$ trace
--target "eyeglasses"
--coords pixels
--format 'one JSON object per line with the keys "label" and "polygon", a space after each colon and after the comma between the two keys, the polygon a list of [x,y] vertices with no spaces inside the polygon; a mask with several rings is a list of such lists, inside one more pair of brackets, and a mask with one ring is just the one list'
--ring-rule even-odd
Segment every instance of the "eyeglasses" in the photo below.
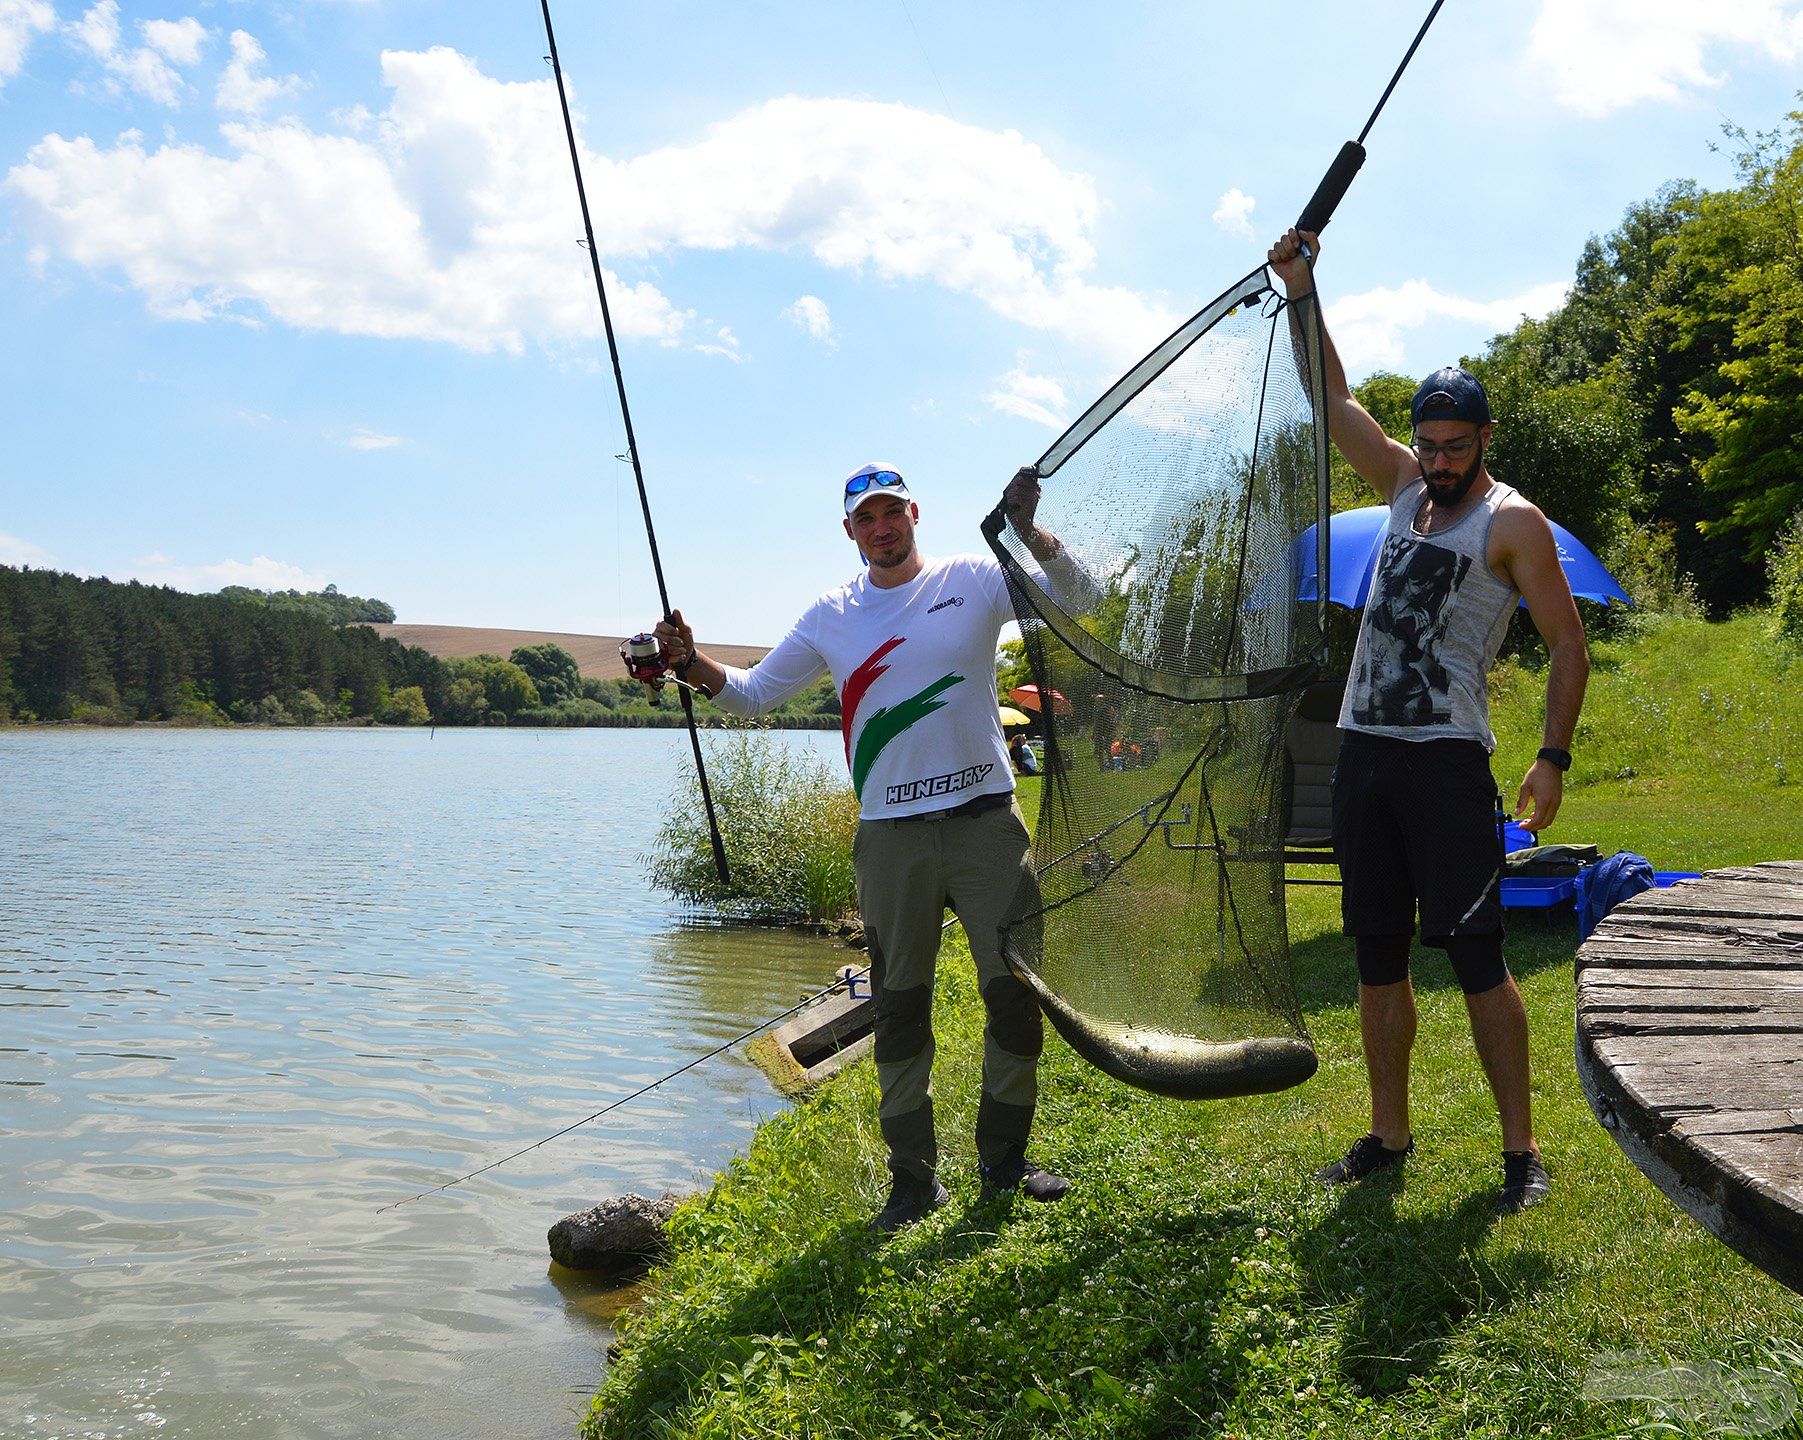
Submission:
{"label": "eyeglasses", "polygon": [[903,479],[899,472],[884,470],[852,477],[845,485],[845,495],[850,496],[862,494],[873,485],[884,488],[896,488],[905,486]]}
{"label": "eyeglasses", "polygon": [[1470,437],[1442,444],[1435,444],[1416,440],[1412,441],[1411,447],[1418,457],[1426,461],[1438,455],[1454,462],[1461,461],[1471,453],[1478,443],[1476,439]]}

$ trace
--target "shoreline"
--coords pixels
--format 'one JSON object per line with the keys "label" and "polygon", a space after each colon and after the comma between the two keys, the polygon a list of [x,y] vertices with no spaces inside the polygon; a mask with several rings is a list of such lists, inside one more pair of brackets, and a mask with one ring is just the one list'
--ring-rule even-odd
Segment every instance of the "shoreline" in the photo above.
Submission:
{"label": "shoreline", "polygon": [[[616,730],[687,729],[688,720],[678,712],[666,717],[655,713],[629,712],[619,720],[586,722],[573,725],[512,724],[508,725],[388,725],[369,718],[323,721],[307,725],[233,721],[221,724],[199,724],[167,719],[118,722],[94,722],[70,719],[60,720],[0,721],[0,732],[62,730],[84,731],[179,730],[198,732],[368,730],[397,732],[446,730],[452,732],[548,732],[586,730]],[[714,717],[697,713],[696,722],[698,729],[726,731],[741,729],[812,731],[826,733],[840,730],[839,716],[766,716],[754,726],[746,726],[723,714]]]}

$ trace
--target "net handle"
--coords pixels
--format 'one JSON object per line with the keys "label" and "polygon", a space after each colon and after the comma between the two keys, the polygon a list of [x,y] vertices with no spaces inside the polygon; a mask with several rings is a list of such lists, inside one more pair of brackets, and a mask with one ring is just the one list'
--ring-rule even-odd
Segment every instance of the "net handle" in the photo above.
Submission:
{"label": "net handle", "polygon": [[1444,0],[1434,0],[1433,4],[1356,140],[1345,142],[1296,222],[1296,229],[1317,234],[1328,224],[1366,158],[1365,140],[1443,5]]}

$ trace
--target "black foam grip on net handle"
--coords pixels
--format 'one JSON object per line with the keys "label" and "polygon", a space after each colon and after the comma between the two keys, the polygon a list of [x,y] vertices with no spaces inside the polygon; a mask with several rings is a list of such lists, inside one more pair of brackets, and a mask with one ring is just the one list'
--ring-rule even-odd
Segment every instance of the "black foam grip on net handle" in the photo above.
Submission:
{"label": "black foam grip on net handle", "polygon": [[1358,141],[1348,141],[1343,146],[1307,204],[1295,226],[1299,230],[1318,234],[1327,225],[1366,159],[1366,149]]}

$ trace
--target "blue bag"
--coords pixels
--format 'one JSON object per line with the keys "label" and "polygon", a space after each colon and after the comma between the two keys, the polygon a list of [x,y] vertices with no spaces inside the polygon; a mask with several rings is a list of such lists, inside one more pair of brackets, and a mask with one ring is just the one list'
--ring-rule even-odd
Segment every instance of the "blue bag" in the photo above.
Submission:
{"label": "blue bag", "polygon": [[1632,852],[1617,852],[1581,870],[1578,875],[1575,903],[1581,939],[1587,939],[1600,921],[1622,902],[1656,885],[1655,873],[1648,858]]}

